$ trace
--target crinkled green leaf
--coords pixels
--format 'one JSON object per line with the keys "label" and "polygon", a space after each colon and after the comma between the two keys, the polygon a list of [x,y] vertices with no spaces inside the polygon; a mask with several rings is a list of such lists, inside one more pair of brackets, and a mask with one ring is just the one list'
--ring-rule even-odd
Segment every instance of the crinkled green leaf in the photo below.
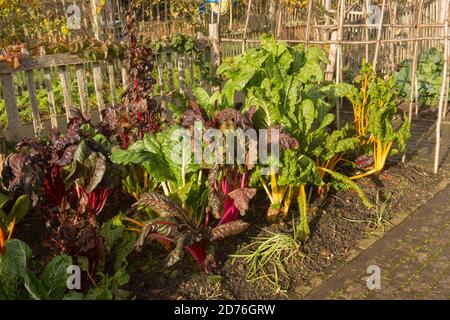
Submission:
{"label": "crinkled green leaf", "polygon": [[125,230],[125,226],[122,222],[120,214],[104,223],[99,232],[103,238],[106,251],[110,252],[113,247],[122,236],[123,231]]}
{"label": "crinkled green leaf", "polygon": [[11,200],[12,200],[10,196],[6,194],[0,193],[0,208],[4,208],[2,207]]}
{"label": "crinkled green leaf", "polygon": [[64,255],[59,255],[61,256],[57,256],[50,261],[45,268],[40,278],[44,289],[49,299],[59,300],[63,299],[65,292],[67,289],[67,280],[70,275],[67,271],[72,264],[72,257]]}
{"label": "crinkled green leaf", "polygon": [[21,195],[16,201],[13,206],[11,210],[10,217],[11,221],[15,216],[16,220],[16,223],[21,221],[28,211],[30,207],[31,203],[31,202],[30,198],[26,195]]}

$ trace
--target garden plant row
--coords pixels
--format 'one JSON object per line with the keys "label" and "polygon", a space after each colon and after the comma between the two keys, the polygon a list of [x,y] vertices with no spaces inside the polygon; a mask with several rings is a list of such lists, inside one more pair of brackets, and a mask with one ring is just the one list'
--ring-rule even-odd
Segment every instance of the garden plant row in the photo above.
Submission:
{"label": "garden plant row", "polygon": [[[153,99],[154,78],[150,75],[154,63],[151,49],[132,38],[133,45],[126,55],[125,64],[129,72],[131,86],[125,90],[122,106],[105,109],[101,122],[95,125],[78,110],[74,110],[66,135],[54,130],[49,138],[22,140],[8,157],[3,168],[0,202],[0,299],[106,299],[119,298],[120,289],[130,281],[127,258],[155,245],[165,252],[165,264],[172,269],[183,259],[192,256],[202,272],[213,274],[218,267],[215,249],[217,243],[245,232],[253,222],[246,213],[258,194],[264,195],[270,204],[261,214],[271,223],[292,223],[291,233],[275,234],[257,248],[253,257],[259,259],[257,265],[265,264],[265,257],[280,253],[277,246],[281,244],[301,249],[311,236],[309,204],[313,198],[325,198],[336,190],[344,190],[358,196],[369,210],[373,205],[358,184],[360,178],[381,173],[390,155],[404,151],[409,134],[409,119],[397,112],[397,87],[393,77],[385,80],[374,73],[370,65],[364,64],[353,84],[335,84],[324,80],[325,52],[316,47],[288,46],[269,36],[262,36],[260,47],[248,50],[240,56],[228,59],[218,68],[217,75],[224,82],[222,89],[211,94],[205,88],[195,87],[193,99],[183,99],[169,115]],[[31,228],[44,228],[48,234],[44,257],[34,256],[30,245],[14,237],[14,231],[30,216],[39,216],[44,223]],[[245,139],[243,155],[228,149],[228,144],[207,153],[213,142],[210,132],[223,134],[253,132],[257,134]],[[347,98],[353,108],[354,122],[337,129],[334,112],[336,99]],[[256,142],[260,150],[279,150],[278,155],[269,155],[265,163],[248,161]],[[67,287],[68,269],[77,265],[81,271],[81,283],[74,282],[74,291]],[[234,99],[236,92],[243,92],[246,100],[237,106]],[[197,146],[206,156],[199,161],[192,154]],[[400,126],[392,126],[393,119],[398,116],[403,120]],[[192,138],[197,134],[202,138],[198,146]]]}

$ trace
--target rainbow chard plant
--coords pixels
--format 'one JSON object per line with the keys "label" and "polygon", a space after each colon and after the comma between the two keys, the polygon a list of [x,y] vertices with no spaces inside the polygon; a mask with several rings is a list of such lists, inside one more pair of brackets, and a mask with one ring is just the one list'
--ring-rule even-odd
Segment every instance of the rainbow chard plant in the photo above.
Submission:
{"label": "rainbow chard plant", "polygon": [[[361,96],[364,97],[364,114],[361,118],[355,119],[355,123],[362,123],[357,126],[365,129],[357,134],[362,141],[364,155],[356,160],[359,169],[365,169],[367,171],[350,178],[354,180],[378,173],[383,170],[389,155],[405,151],[406,147],[406,143],[410,136],[409,129],[409,120],[405,113],[403,116],[403,122],[396,130],[393,125],[394,118],[397,117],[397,100],[398,93],[393,76],[387,81],[369,73],[370,76],[366,76],[361,89],[354,88],[347,93],[347,97],[355,105],[360,104]],[[365,74],[370,71],[364,71],[367,67],[363,67],[362,73]],[[394,148],[394,142],[397,142],[397,148]]]}
{"label": "rainbow chard plant", "polygon": [[256,194],[256,189],[248,187],[248,177],[247,172],[240,173],[238,167],[221,169],[219,165],[215,164],[210,171],[208,178],[208,200],[207,215],[205,223],[207,226],[210,212],[219,221],[218,225],[228,223],[237,220],[240,215],[244,216],[249,207],[249,203]]}
{"label": "rainbow chard plant", "polygon": [[[115,172],[120,173],[120,168],[116,167],[109,159],[111,144],[109,138],[98,131],[81,113],[74,111],[75,117],[69,121],[67,133],[63,135],[54,130],[48,142],[27,139],[18,144],[16,148],[16,153],[10,155],[4,168],[4,177],[2,181],[7,187],[10,194],[15,198],[19,192],[28,196],[33,204],[44,210],[46,225],[52,235],[50,242],[53,246],[54,251],[68,254],[76,260],[87,258],[88,262],[88,271],[94,281],[99,266],[104,253],[103,240],[99,233],[98,217],[103,211],[111,192],[115,189],[117,184],[116,175],[107,174],[107,172]],[[103,122],[100,125],[102,131],[113,137],[115,129]],[[12,228],[8,218],[8,232],[11,233]],[[43,193],[47,197],[40,197]]]}
{"label": "rainbow chard plant", "polygon": [[56,207],[60,205],[63,200],[69,193],[65,190],[65,185],[61,177],[62,173],[62,167],[54,163],[48,170],[44,179],[43,186],[44,192],[48,201],[48,205],[51,207]]}
{"label": "rainbow chard plant", "polygon": [[[257,129],[278,130],[281,153],[278,160],[272,158],[268,167],[269,171],[266,175],[261,175],[261,165],[255,172],[252,181],[256,186],[259,181],[266,192],[271,203],[268,213],[269,220],[276,221],[286,219],[294,194],[300,194],[298,200],[300,212],[299,236],[305,240],[309,235],[306,188],[316,186],[324,190],[325,183],[322,179],[328,174],[333,182],[336,179],[345,180],[348,187],[358,187],[354,184],[349,184],[350,180],[334,171],[339,163],[344,161],[343,155],[355,146],[355,141],[344,136],[344,132],[329,134],[335,119],[330,102],[337,97],[344,97],[353,87],[344,83],[337,85],[325,82],[322,64],[327,62],[326,54],[320,49],[313,47],[305,50],[303,46],[290,47],[281,43],[277,43],[273,37],[265,36],[261,38],[261,47],[248,50],[242,55],[229,60],[219,68],[218,73],[227,78],[221,94],[221,101],[233,103],[235,91],[242,90],[246,96],[243,112],[253,109],[252,121]],[[339,146],[335,145],[339,140]]]}
{"label": "rainbow chard plant", "polygon": [[169,198],[162,194],[156,193],[148,193],[143,195],[139,201],[133,206],[138,207],[148,207],[158,214],[158,218],[144,224],[142,228],[142,232],[136,243],[137,250],[141,250],[144,244],[147,239],[157,239],[169,241],[176,245],[169,255],[167,265],[172,266],[180,261],[184,255],[184,250],[188,251],[205,271],[210,271],[214,266],[213,259],[210,255],[210,244],[216,241],[232,235],[236,235],[242,232],[248,227],[247,223],[240,220],[220,224],[214,227],[205,226],[204,224],[197,225],[190,216],[189,212],[185,210],[178,204]]}
{"label": "rainbow chard plant", "polygon": [[28,195],[32,202],[33,207],[38,203],[39,197],[38,193],[49,162],[49,153],[47,148],[33,139],[25,139],[16,145],[16,152],[9,155],[8,156],[3,167],[1,180],[3,187],[7,190],[11,197],[16,198],[24,194]]}
{"label": "rainbow chard plant", "polygon": [[[341,165],[349,164],[351,168],[356,164],[358,167],[358,163],[354,163],[349,160],[359,148],[359,138],[354,136],[354,128],[347,123],[344,127],[339,130],[334,130],[332,133],[324,132],[318,137],[322,143],[319,143],[311,152],[315,157],[316,166],[319,168],[319,173],[320,179],[327,183],[318,187],[318,194],[322,197],[326,194],[330,186],[338,186],[332,175],[330,176],[328,172],[338,170]],[[328,175],[331,179],[328,180]]]}
{"label": "rainbow chard plant", "polygon": [[[16,152],[9,155],[3,168],[2,181],[4,185],[13,196],[20,194],[27,194],[32,201],[33,206],[37,205],[41,193],[45,194],[47,201],[39,204],[50,208],[59,206],[64,198],[74,193],[76,186],[85,187],[89,194],[101,183],[109,188],[113,187],[115,183],[114,178],[104,174],[108,170],[112,169],[112,163],[108,160],[111,144],[107,136],[101,134],[99,130],[90,124],[89,119],[85,118],[79,110],[73,110],[74,117],[69,121],[67,133],[63,135],[57,130],[52,131],[49,141],[39,141],[35,139],[25,139],[16,145]],[[107,133],[112,137],[116,137],[110,125],[108,130],[105,123],[101,122],[98,126],[103,132]]]}
{"label": "rainbow chard plant", "polygon": [[[190,107],[180,117],[181,127],[175,126],[156,134],[146,134],[143,140],[131,144],[127,150],[116,149],[111,156],[113,162],[128,166],[140,166],[145,171],[153,190],[142,194],[136,203],[134,216],[124,219],[136,225],[131,230],[138,232],[141,236],[138,248],[140,248],[147,236],[166,245],[172,243],[176,246],[169,258],[169,265],[176,263],[185,249],[190,252],[202,267],[207,269],[211,261],[211,243],[220,238],[219,234],[233,234],[247,225],[238,219],[240,215],[244,215],[250,201],[256,193],[255,189],[248,188],[248,180],[249,174],[244,166],[208,164],[206,160],[201,165],[194,163],[190,139],[185,139],[194,128],[196,122],[202,123],[205,128],[217,128],[224,131],[239,127],[249,127],[251,123],[247,116],[234,109],[227,109],[210,114],[191,100]],[[214,236],[210,236],[208,230],[212,230]],[[186,227],[186,232],[179,232]]]}
{"label": "rainbow chard plant", "polygon": [[[232,149],[227,155],[227,149],[223,147],[223,153],[211,155],[211,159],[204,159],[206,163],[213,163],[208,178],[208,198],[209,204],[207,208],[207,214],[212,213],[215,219],[219,219],[221,223],[231,222],[238,218],[238,213],[244,215],[248,207],[248,203],[256,195],[256,189],[247,187],[252,166],[247,163],[239,164],[218,165],[217,158],[220,154],[225,159],[232,154]],[[217,103],[213,103],[214,96],[209,97],[197,88],[196,95],[205,107],[201,106],[191,99],[189,102],[189,109],[184,112],[181,116],[181,125],[192,132],[197,124],[202,124],[202,135],[210,128],[218,129],[226,137],[233,137],[237,131],[244,132],[245,130],[253,128],[252,119],[253,113],[253,109],[246,113],[242,113],[237,110],[229,108],[215,111],[222,106]],[[241,160],[248,160],[249,153],[244,153]],[[236,159],[232,159],[234,164]],[[246,146],[250,145],[249,141]]]}
{"label": "rainbow chard plant", "polygon": [[[285,132],[283,126],[275,126],[267,129],[264,139],[268,148],[271,149],[273,144],[279,144],[278,150],[280,151],[281,159],[278,159],[277,155],[268,155],[268,166],[258,165],[256,168],[251,177],[251,185],[256,186],[261,185],[265,191],[270,201],[270,205],[267,214],[269,221],[273,222],[284,219],[287,217],[294,193],[294,185],[280,184],[281,170],[284,164],[284,156],[291,150],[299,149],[299,143],[295,138]],[[279,141],[273,141],[275,130],[278,134]],[[261,173],[265,170],[265,174]]]}

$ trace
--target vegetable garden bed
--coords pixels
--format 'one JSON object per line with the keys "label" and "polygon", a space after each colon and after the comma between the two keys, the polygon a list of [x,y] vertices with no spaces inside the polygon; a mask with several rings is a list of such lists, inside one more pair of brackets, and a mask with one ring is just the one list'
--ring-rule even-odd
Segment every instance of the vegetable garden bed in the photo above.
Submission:
{"label": "vegetable garden bed", "polygon": [[311,226],[312,232],[310,240],[303,246],[299,247],[298,255],[287,263],[286,274],[280,274],[279,287],[266,280],[249,282],[247,278],[248,264],[242,260],[233,261],[229,256],[249,244],[255,243],[253,237],[267,237],[271,233],[292,232],[292,225],[270,225],[261,215],[266,206],[258,205],[259,201],[264,202],[263,194],[258,195],[248,214],[250,220],[257,222],[249,228],[244,236],[239,236],[221,244],[217,249],[219,270],[212,276],[196,272],[194,259],[186,260],[179,269],[161,271],[164,267],[157,255],[150,249],[142,256],[137,256],[130,263],[132,275],[128,289],[136,294],[136,299],[301,299],[305,293],[305,287],[314,286],[317,279],[322,279],[328,268],[336,262],[346,260],[359,241],[373,235],[381,237],[390,227],[390,221],[395,218],[402,208],[402,212],[414,205],[431,197],[430,193],[423,193],[425,189],[430,190],[430,185],[435,185],[443,178],[419,167],[406,167],[399,164],[389,167],[379,178],[367,179],[363,182],[363,189],[375,202],[379,194],[376,211],[368,211],[356,196],[343,192],[338,192],[323,202],[319,200],[314,202]]}
{"label": "vegetable garden bed", "polygon": [[[216,72],[224,82],[222,89],[211,93],[201,86],[193,89],[194,98],[181,97],[170,116],[153,100],[154,80],[150,72],[153,67],[151,49],[140,44],[131,36],[133,45],[125,62],[131,78],[122,106],[103,110],[101,122],[95,125],[79,110],[73,110],[66,135],[54,130],[49,138],[23,140],[7,158],[2,173],[1,234],[0,279],[0,298],[81,299],[235,298],[254,299],[297,297],[301,287],[337,259],[344,257],[367,232],[383,234],[394,213],[390,208],[408,205],[418,190],[440,178],[400,165],[389,166],[389,157],[405,150],[409,134],[409,119],[397,110],[396,88],[394,79],[384,80],[366,63],[353,84],[326,82],[322,66],[328,61],[320,48],[289,47],[270,36],[261,37],[262,45],[223,63]],[[337,100],[344,97],[350,102],[353,119],[345,124],[336,122],[333,107]],[[67,267],[75,269],[74,288],[67,287]],[[245,102],[238,107],[233,99],[238,91],[244,94]],[[227,144],[218,141],[225,136]],[[252,158],[257,149],[259,158]]]}
{"label": "vegetable garden bed", "polygon": [[[249,244],[255,243],[253,237],[266,237],[272,233],[291,233],[292,227],[291,223],[269,225],[263,215],[266,205],[263,193],[259,193],[248,212],[248,219],[254,222],[245,234],[231,239],[216,248],[217,270],[210,275],[200,272],[194,260],[190,257],[174,269],[165,268],[166,251],[156,244],[147,248],[140,254],[135,253],[128,256],[130,281],[123,289],[121,298],[152,299],[272,299],[301,298],[305,288],[322,276],[329,266],[348,257],[360,240],[374,234],[381,237],[390,227],[390,221],[395,218],[400,208],[408,208],[430,197],[430,194],[422,191],[436,184],[442,179],[441,175],[437,176],[421,168],[398,164],[390,167],[378,178],[364,179],[363,188],[366,193],[376,204],[375,211],[368,211],[356,195],[343,192],[337,192],[324,201],[318,199],[312,204],[311,239],[303,246],[299,247],[298,254],[287,263],[286,274],[280,274],[280,284],[276,286],[269,281],[264,280],[249,282],[247,278],[248,264],[242,260],[233,261],[229,256]],[[16,230],[15,236],[29,244],[34,253],[32,270],[38,273],[42,271],[54,254],[48,241],[51,236],[45,225],[44,214],[36,213],[28,216]],[[117,207],[113,205],[105,207],[105,216],[113,216]]]}

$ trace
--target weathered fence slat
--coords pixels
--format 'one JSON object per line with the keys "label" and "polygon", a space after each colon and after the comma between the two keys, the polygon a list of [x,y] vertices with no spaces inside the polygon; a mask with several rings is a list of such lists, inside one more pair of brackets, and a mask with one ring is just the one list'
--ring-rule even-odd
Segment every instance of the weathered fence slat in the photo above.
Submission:
{"label": "weathered fence slat", "polygon": [[180,93],[182,93],[182,94],[186,92],[186,72],[185,68],[186,64],[186,58],[184,54],[180,54],[178,57],[178,61],[179,81]]}
{"label": "weathered fence slat", "polygon": [[111,104],[114,108],[115,106],[115,90],[116,92],[115,85],[115,77],[114,66],[113,62],[108,62],[107,65],[108,74],[110,91],[111,97]]}
{"label": "weathered fence slat", "polygon": [[173,54],[171,51],[167,51],[169,52],[166,52],[166,60],[168,72],[169,83],[169,87],[171,92],[174,92],[175,88],[174,81],[174,75],[173,68],[174,70],[173,61]]}
{"label": "weathered fence slat", "polygon": [[51,79],[51,74],[49,69],[44,69],[44,79],[47,91],[48,97],[49,106],[49,110],[51,122],[51,127],[54,128],[58,128],[57,116],[56,109],[56,105],[52,86]]}
{"label": "weathered fence slat", "polygon": [[0,74],[11,73],[16,73],[22,71],[32,70],[40,68],[46,68],[62,66],[79,64],[85,62],[85,59],[81,58],[80,56],[67,54],[54,54],[52,55],[45,55],[37,57],[25,57],[23,58],[19,67],[15,69],[5,63],[0,63]]}
{"label": "weathered fence slat", "polygon": [[157,66],[158,72],[159,84],[160,88],[161,104],[163,110],[166,110],[166,100],[165,87],[164,80],[163,75],[164,77],[163,68],[163,67],[160,54],[159,57],[157,54],[156,59]]}
{"label": "weathered fence slat", "polygon": [[98,108],[100,115],[101,120],[102,118],[102,112],[105,108],[104,95],[103,96],[102,78],[102,74],[101,67],[100,63],[94,63],[93,66],[93,76],[94,86],[96,94]]}
{"label": "weathered fence slat", "polygon": [[20,119],[15,92],[14,83],[14,78],[12,74],[6,74],[4,75],[0,75],[0,79],[2,84],[2,91],[6,106],[7,118],[8,116],[9,133],[11,141],[16,142],[20,141],[21,137],[20,130]]}
{"label": "weathered fence slat", "polygon": [[67,66],[61,66],[58,71],[62,87],[63,96],[64,102],[64,106],[66,113],[66,117],[68,121],[69,121],[72,116],[71,107],[72,109],[72,102],[70,90],[70,83],[68,71]]}
{"label": "weathered fence slat", "polygon": [[194,64],[194,53],[191,53],[189,59],[189,63],[190,81],[190,87],[193,88],[195,84]]}
{"label": "weathered fence slat", "polygon": [[80,107],[83,114],[89,114],[88,99],[88,93],[86,81],[86,74],[85,69],[83,64],[79,64],[77,65],[76,66],[76,74],[78,87],[78,91],[80,99]]}
{"label": "weathered fence slat", "polygon": [[43,128],[42,125],[39,112],[39,104],[36,91],[36,87],[34,75],[33,71],[25,71],[26,75],[27,85],[30,101],[32,115],[33,125],[35,137],[40,137]]}
{"label": "weathered fence slat", "polygon": [[121,62],[121,71],[122,83],[124,90],[126,90],[128,85],[127,82],[128,80],[127,71],[123,62]]}

